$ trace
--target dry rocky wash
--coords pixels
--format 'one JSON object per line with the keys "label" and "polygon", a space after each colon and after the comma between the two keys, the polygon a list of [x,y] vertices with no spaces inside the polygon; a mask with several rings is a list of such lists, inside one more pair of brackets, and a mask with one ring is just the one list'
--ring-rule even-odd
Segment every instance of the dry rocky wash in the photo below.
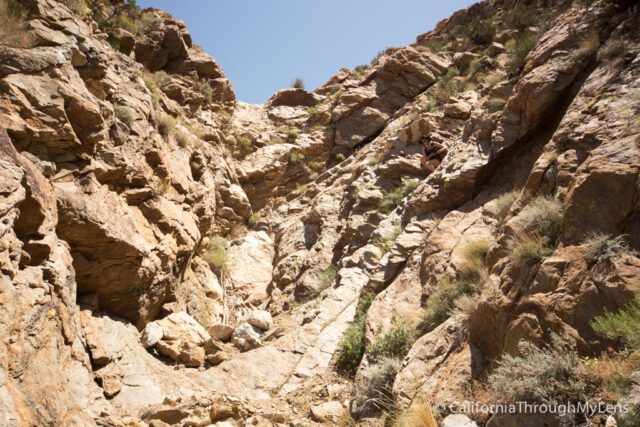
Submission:
{"label": "dry rocky wash", "polygon": [[[94,1],[88,11],[80,1],[10,0],[18,9],[20,44],[0,31],[0,222],[0,425],[203,426],[345,424],[351,417],[381,416],[366,400],[352,399],[351,392],[384,356],[405,358],[394,363],[384,402],[400,408],[421,402],[463,401],[474,381],[483,379],[504,354],[517,354],[521,339],[542,345],[554,334],[572,337],[581,356],[596,356],[617,344],[595,334],[589,323],[593,317],[626,306],[640,290],[640,55],[640,16],[635,2],[482,2],[458,12],[409,46],[388,48],[371,66],[341,70],[317,90],[284,89],[260,106],[236,101],[232,86],[216,62],[193,43],[184,23],[159,10],[137,11],[117,1]],[[365,353],[353,378],[336,369],[342,336],[353,321],[360,295],[375,295],[363,322]],[[590,261],[586,241],[594,232],[624,237],[629,250],[605,262]],[[431,174],[421,166],[419,137],[426,132],[449,149],[441,165]],[[455,287],[468,295],[465,307],[435,316],[434,308],[447,307],[446,295]],[[482,19],[495,22],[491,43],[461,33]],[[524,8],[537,18],[526,29],[509,26],[511,12]],[[411,332],[398,355],[390,338],[400,325]],[[534,33],[536,41],[515,66],[515,45]],[[487,425],[524,425],[531,419],[495,419]],[[446,425],[473,425],[471,420],[452,417]],[[538,253],[524,251],[538,237]]]}

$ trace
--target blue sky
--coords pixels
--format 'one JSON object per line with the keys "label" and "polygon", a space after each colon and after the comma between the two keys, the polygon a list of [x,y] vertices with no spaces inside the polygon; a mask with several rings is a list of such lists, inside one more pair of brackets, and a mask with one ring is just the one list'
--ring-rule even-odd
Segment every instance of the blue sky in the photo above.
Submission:
{"label": "blue sky", "polygon": [[368,64],[377,52],[391,46],[400,46],[412,43],[418,35],[432,29],[438,21],[451,15],[454,11],[472,4],[469,0],[428,1],[424,0],[320,0],[138,0],[139,6],[160,8],[185,21],[195,42],[216,59],[233,84],[238,100],[254,103],[264,102],[277,90],[288,87],[296,77],[302,78],[307,89],[311,90],[321,85],[342,67],[352,68],[360,64]]}

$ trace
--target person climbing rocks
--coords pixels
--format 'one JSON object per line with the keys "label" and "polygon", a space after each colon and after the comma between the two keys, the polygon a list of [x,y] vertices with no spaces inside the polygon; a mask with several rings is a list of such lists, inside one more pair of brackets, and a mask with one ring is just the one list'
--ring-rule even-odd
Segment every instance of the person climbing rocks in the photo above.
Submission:
{"label": "person climbing rocks", "polygon": [[431,140],[430,134],[425,134],[420,138],[420,142],[423,146],[423,155],[421,159],[422,165],[431,172],[435,171],[435,170],[440,164],[446,155],[447,153],[447,148],[441,144]]}

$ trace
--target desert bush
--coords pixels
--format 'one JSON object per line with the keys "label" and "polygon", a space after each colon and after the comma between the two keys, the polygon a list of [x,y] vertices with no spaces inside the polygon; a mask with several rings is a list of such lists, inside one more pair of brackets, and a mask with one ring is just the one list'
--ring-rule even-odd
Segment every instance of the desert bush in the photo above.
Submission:
{"label": "desert bush", "polygon": [[496,27],[494,23],[489,19],[481,19],[477,18],[472,21],[468,30],[468,34],[471,40],[475,43],[481,45],[488,45],[492,43],[494,39],[496,32]]}
{"label": "desert bush", "polygon": [[175,127],[176,121],[174,117],[165,114],[158,119],[158,123],[157,125],[159,133],[164,137],[170,136],[173,132]]}
{"label": "desert bush", "polygon": [[457,313],[461,313],[467,316],[471,316],[477,309],[479,302],[479,294],[473,295],[463,295],[457,298],[454,302],[455,310]]}
{"label": "desert bush", "polygon": [[344,154],[340,153],[339,153],[335,155],[336,160],[340,162],[344,161],[345,159],[345,158]]}
{"label": "desert bush", "polygon": [[218,271],[223,271],[227,266],[229,262],[229,259],[226,251],[227,241],[221,236],[216,235],[211,237],[207,250],[205,254],[205,259],[211,267]]}
{"label": "desert bush", "polygon": [[333,282],[336,276],[336,270],[333,266],[329,265],[320,272],[320,279],[322,287],[322,288],[326,288],[330,286]]}
{"label": "desert bush", "polygon": [[402,199],[411,193],[416,189],[419,184],[419,180],[415,179],[411,179],[406,182],[403,186],[396,188],[390,191],[382,190],[383,194],[383,198],[380,204],[380,209],[383,213],[388,214],[392,212],[398,205]]}
{"label": "desert bush", "polygon": [[622,339],[625,344],[632,350],[636,350],[640,349],[640,296],[636,295],[634,299],[626,308],[615,313],[607,311],[604,315],[594,318],[590,324],[594,331],[600,335],[613,339]]}
{"label": "desert bush", "polygon": [[532,232],[537,233],[542,236],[548,238],[550,244],[554,249],[557,244],[562,230],[563,216],[562,207],[561,203],[550,196],[536,196],[530,200],[513,220],[522,227],[524,231],[528,233]]}
{"label": "desert bush", "polygon": [[288,136],[289,137],[294,139],[298,137],[300,133],[296,130],[292,129],[290,130],[289,130],[287,134]]}
{"label": "desert bush", "polygon": [[205,79],[199,79],[197,83],[196,84],[196,90],[202,95],[203,95],[207,103],[211,103],[212,102],[213,94],[213,89],[210,85],[208,81]]}
{"label": "desert bush", "polygon": [[416,330],[412,328],[405,320],[399,318],[394,314],[391,320],[391,329],[383,334],[381,325],[376,332],[376,342],[366,347],[367,353],[372,360],[377,360],[384,356],[400,358],[404,358],[411,348],[416,338]]}
{"label": "desert bush", "polygon": [[605,44],[598,52],[597,59],[602,62],[612,61],[623,56],[629,49],[629,45],[624,40],[620,39],[609,39]]}
{"label": "desert bush", "polygon": [[133,123],[134,119],[132,111],[130,108],[118,104],[114,104],[113,107],[116,118],[128,126],[129,126]]}
{"label": "desert bush", "polygon": [[530,234],[524,233],[511,241],[511,258],[518,266],[525,266],[538,261],[545,257],[550,255],[553,251],[555,246],[551,245],[548,238],[537,233]]}
{"label": "desert bush", "polygon": [[175,139],[177,143],[180,147],[185,148],[191,145],[192,139],[191,135],[189,133],[182,130],[178,130],[175,134]]}
{"label": "desert bush", "polygon": [[308,188],[309,187],[305,184],[296,183],[296,188],[293,192],[293,194],[298,195],[300,195],[306,192]]}
{"label": "desert bush", "polygon": [[305,89],[304,88],[304,83],[302,79],[300,78],[296,78],[292,81],[291,86],[293,88]]}
{"label": "desert bush", "polygon": [[153,181],[152,186],[152,190],[154,194],[154,195],[159,196],[163,195],[167,193],[171,187],[171,182],[169,178],[163,177],[165,178],[158,177]]}
{"label": "desert bush", "polygon": [[519,6],[507,14],[506,21],[509,25],[521,31],[525,30],[536,23],[536,18],[527,8],[523,6]]}
{"label": "desert bush", "polygon": [[73,12],[81,16],[85,16],[89,10],[87,4],[84,0],[63,0],[62,2]]}
{"label": "desert bush", "polygon": [[423,399],[415,399],[411,406],[394,414],[392,425],[394,427],[438,427],[438,425],[433,414],[433,411],[428,401]]}
{"label": "desert bush", "polygon": [[521,341],[518,345],[519,356],[504,355],[488,378],[488,383],[491,389],[500,395],[507,402],[527,401],[553,405],[559,403],[574,402],[582,399],[584,395],[585,385],[580,377],[580,362],[577,352],[559,336],[554,334],[551,338],[551,344],[546,348],[540,348],[528,341]]}
{"label": "desert bush", "polygon": [[609,234],[596,233],[590,235],[584,242],[586,246],[585,252],[587,259],[599,262],[613,259],[623,253],[628,253],[630,250],[628,245],[624,240],[624,236],[611,237]]}
{"label": "desert bush", "polygon": [[320,170],[324,168],[325,163],[320,161],[310,161],[309,163],[308,161],[308,166],[313,170]]}
{"label": "desert bush", "polygon": [[290,161],[294,163],[302,161],[305,157],[303,153],[297,152],[296,153],[295,151],[290,153]]}
{"label": "desert bush", "polygon": [[484,260],[494,243],[490,240],[486,238],[477,238],[466,243],[466,244],[462,249],[462,255],[464,259],[461,268],[461,273],[462,279],[474,283],[478,283],[483,279],[485,266],[484,265]]}
{"label": "desert bush", "polygon": [[434,98],[439,105],[441,105],[447,102],[449,98],[459,92],[463,89],[463,84],[455,79],[460,75],[460,71],[455,67],[450,67],[445,74],[438,79],[434,93]]}
{"label": "desert bush", "polygon": [[247,221],[248,225],[252,227],[256,225],[260,220],[261,218],[261,214],[259,213],[252,213],[254,214],[250,215]]}
{"label": "desert bush", "polygon": [[425,45],[431,52],[436,53],[440,52],[440,51],[444,45],[444,41],[439,40],[435,39],[431,39],[433,40],[428,40]]}
{"label": "desert bush", "polygon": [[372,243],[378,247],[381,251],[384,254],[390,251],[394,242],[397,238],[402,232],[402,228],[398,226],[392,230],[392,232],[380,238],[376,238],[372,239]]}
{"label": "desert bush", "polygon": [[365,343],[364,338],[366,314],[375,296],[373,293],[365,293],[360,296],[356,309],[356,313],[353,321],[346,330],[342,338],[340,345],[340,353],[336,365],[339,370],[348,374],[352,374],[359,365],[365,350]]}
{"label": "desert bush", "polygon": [[520,71],[524,65],[526,58],[530,51],[534,49],[537,44],[539,39],[539,34],[532,32],[528,32],[516,38],[514,42],[506,44],[508,57],[506,68],[511,73],[516,73]]}
{"label": "desert bush", "polygon": [[382,51],[378,51],[378,53],[371,59],[370,64],[372,66],[376,64],[379,60],[382,55],[383,55],[385,51],[383,49]]}
{"label": "desert bush", "polygon": [[0,0],[0,45],[17,48],[22,48],[31,47],[35,41],[33,36],[26,27],[25,21],[27,16],[27,12],[21,4],[14,0]]}
{"label": "desert bush", "polygon": [[357,378],[354,391],[353,406],[354,411],[359,415],[370,414],[387,408],[391,402],[391,390],[394,379],[401,367],[401,361],[396,358],[385,357],[363,368]]}
{"label": "desert bush", "polygon": [[253,147],[253,143],[249,138],[245,137],[241,137],[238,141],[238,146],[240,150],[240,153],[241,157],[245,157],[254,152],[255,148]]}
{"label": "desert bush", "polygon": [[424,316],[418,328],[424,332],[428,332],[434,329],[448,319],[452,313],[455,306],[455,302],[464,295],[473,295],[479,293],[478,284],[472,281],[466,280],[456,280],[447,274],[445,274],[440,277],[438,285],[426,301]]}

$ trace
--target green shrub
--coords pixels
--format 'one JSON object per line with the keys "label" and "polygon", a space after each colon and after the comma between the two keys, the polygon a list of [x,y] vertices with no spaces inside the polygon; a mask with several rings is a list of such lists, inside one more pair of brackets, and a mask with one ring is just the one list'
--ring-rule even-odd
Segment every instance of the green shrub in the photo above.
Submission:
{"label": "green shrub", "polygon": [[294,163],[302,161],[305,157],[303,153],[297,152],[296,153],[295,151],[290,153],[290,161]]}
{"label": "green shrub", "polygon": [[113,107],[116,118],[128,126],[129,126],[133,123],[134,119],[132,111],[130,108],[118,104],[114,104]]}
{"label": "green shrub", "polygon": [[337,153],[335,157],[337,161],[341,162],[345,160],[345,158],[344,154],[340,153]]}
{"label": "green shrub", "polygon": [[511,248],[511,258],[518,266],[525,266],[537,262],[552,253],[556,245],[550,245],[549,238],[536,233],[531,234],[525,233],[512,241]]}
{"label": "green shrub", "polygon": [[444,41],[435,39],[431,39],[433,40],[428,40],[425,44],[426,46],[431,52],[436,53],[440,52],[440,51],[444,45]]}
{"label": "green shrub", "polygon": [[525,7],[521,5],[507,14],[506,21],[509,25],[521,31],[525,30],[536,23],[536,19],[534,15]]}
{"label": "green shrub", "polygon": [[376,335],[376,342],[366,348],[368,355],[374,360],[378,360],[384,356],[389,357],[404,358],[411,348],[416,338],[416,331],[404,320],[399,318],[394,314],[391,320],[391,328],[387,333],[382,334],[382,326],[379,326]]}
{"label": "green shrub", "polygon": [[255,148],[253,147],[253,143],[249,138],[245,137],[241,137],[238,141],[240,152],[241,157],[245,157],[254,152]]}
{"label": "green shrub", "polygon": [[334,267],[330,265],[329,265],[321,271],[320,276],[321,284],[323,289],[329,287],[334,280],[336,276],[336,271]]}
{"label": "green shrub", "polygon": [[594,331],[600,335],[613,339],[622,339],[627,346],[632,350],[636,350],[640,349],[640,296],[636,295],[633,301],[624,309],[616,313],[608,312],[601,316],[595,317],[590,324]]}
{"label": "green shrub", "polygon": [[384,154],[382,153],[376,153],[374,157],[372,157],[368,160],[368,164],[373,166],[381,162],[384,156]]}
{"label": "green shrub", "polygon": [[598,52],[597,59],[602,62],[612,61],[625,55],[629,49],[629,45],[624,40],[620,39],[609,39],[605,44]]}
{"label": "green shrub", "polygon": [[299,131],[293,129],[288,131],[288,137],[295,139],[296,138],[299,136]]}
{"label": "green shrub", "polygon": [[562,229],[563,216],[561,203],[550,197],[538,196],[531,200],[514,219],[515,223],[519,225],[523,231],[509,243],[512,249],[511,258],[519,265],[524,266],[531,262],[535,262],[551,254],[558,244]]}
{"label": "green shrub", "polygon": [[423,318],[420,324],[419,329],[425,332],[429,332],[447,320],[452,313],[455,306],[455,302],[464,295],[472,295],[477,294],[479,290],[477,285],[474,281],[466,280],[456,280],[447,274],[445,274],[440,277],[438,286],[427,299]]}
{"label": "green shrub", "polygon": [[308,164],[309,167],[313,170],[319,170],[323,168],[325,164],[324,162],[316,161],[310,161]]}
{"label": "green shrub", "polygon": [[196,84],[196,89],[199,93],[203,95],[207,103],[211,103],[212,102],[213,94],[213,89],[210,85],[208,81],[204,79],[200,79]]}
{"label": "green shrub", "polygon": [[165,114],[159,119],[157,124],[159,133],[163,136],[167,137],[173,133],[175,127],[176,121],[174,117]]}
{"label": "green shrub", "polygon": [[88,10],[87,3],[83,0],[63,0],[62,2],[73,12],[81,16],[85,16],[87,14]]}
{"label": "green shrub", "polygon": [[460,75],[460,71],[455,67],[450,67],[444,75],[439,78],[435,88],[434,97],[437,103],[441,105],[447,102],[449,98],[461,91],[463,88],[463,83],[455,79]]}
{"label": "green shrub", "polygon": [[223,237],[215,235],[211,237],[207,250],[205,254],[205,259],[209,264],[213,268],[218,271],[226,270],[229,260],[226,250],[227,242]]}
{"label": "green shrub", "polygon": [[483,277],[484,269],[484,261],[488,253],[493,245],[492,241],[486,238],[477,238],[479,239],[470,240],[462,249],[462,255],[464,259],[461,269],[462,279],[475,283],[479,283]]}
{"label": "green shrub", "polygon": [[496,27],[494,23],[489,19],[480,19],[476,18],[471,22],[468,35],[473,42],[480,45],[488,45],[492,43],[494,39],[496,32]]}
{"label": "green shrub", "polygon": [[385,52],[383,49],[382,51],[378,51],[378,53],[371,59],[370,64],[372,66],[376,64],[379,60],[380,58]]}
{"label": "green shrub", "polygon": [[378,247],[381,251],[384,254],[390,251],[393,244],[398,237],[402,232],[402,228],[398,226],[394,227],[393,231],[387,235],[381,238],[376,238],[372,239],[372,243]]}
{"label": "green shrub", "polygon": [[388,214],[392,212],[398,205],[402,199],[411,193],[416,189],[419,184],[419,180],[415,179],[411,179],[406,182],[404,186],[397,188],[388,192],[384,190],[382,191],[384,196],[380,204],[380,209],[383,213]]}
{"label": "green shrub", "polygon": [[25,8],[18,2],[14,0],[0,0],[0,45],[17,48],[24,48],[31,47],[34,43],[34,37],[27,28],[25,23],[27,15]]}
{"label": "green shrub", "polygon": [[353,322],[349,325],[344,334],[340,346],[340,353],[336,365],[339,370],[349,374],[354,373],[361,360],[365,350],[365,343],[364,338],[366,314],[375,296],[373,293],[366,293],[360,296],[356,309],[356,313]]}
{"label": "green shrub", "polygon": [[553,405],[581,400],[584,396],[585,385],[580,378],[580,361],[577,353],[573,348],[569,348],[558,335],[552,335],[550,345],[546,348],[542,349],[527,341],[521,341],[518,345],[519,356],[505,355],[489,377],[488,382],[491,389],[503,397],[507,403],[526,401]]}
{"label": "green shrub", "polygon": [[308,188],[309,187],[305,184],[301,184],[297,183],[296,186],[296,188],[293,193],[296,195],[300,195],[306,192]]}
{"label": "green shrub", "polygon": [[589,236],[585,241],[586,247],[586,255],[587,259],[599,262],[613,259],[623,253],[627,253],[630,251],[629,247],[625,241],[623,236],[612,237],[609,235],[600,233],[596,233]]}
{"label": "green shrub", "polygon": [[506,193],[501,194],[496,201],[496,213],[497,219],[502,220],[506,217],[512,206],[519,197],[520,191],[518,190],[513,190]]}
{"label": "green shrub", "polygon": [[251,215],[250,215],[247,221],[248,225],[252,227],[256,225],[260,220],[261,218],[261,214],[259,213],[255,213]]}
{"label": "green shrub", "polygon": [[520,71],[524,65],[526,58],[530,51],[534,49],[538,42],[540,36],[536,33],[528,32],[518,37],[517,37],[515,41],[507,44],[507,50],[508,58],[506,66],[507,70],[511,73],[516,73]]}
{"label": "green shrub", "polygon": [[301,78],[297,78],[292,81],[291,86],[293,88],[303,89],[305,88],[303,80]]}

